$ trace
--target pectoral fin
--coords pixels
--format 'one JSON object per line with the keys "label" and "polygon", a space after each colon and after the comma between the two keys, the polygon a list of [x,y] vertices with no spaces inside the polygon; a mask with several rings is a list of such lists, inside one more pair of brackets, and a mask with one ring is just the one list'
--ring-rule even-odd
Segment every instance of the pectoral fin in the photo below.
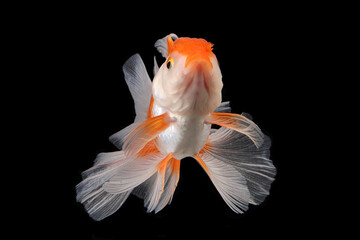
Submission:
{"label": "pectoral fin", "polygon": [[230,113],[215,112],[210,115],[210,116],[205,123],[214,124],[221,126],[232,129],[245,135],[251,139],[257,148],[259,148],[262,144],[264,140],[264,135],[260,129],[254,122],[242,115],[241,115]]}
{"label": "pectoral fin", "polygon": [[137,154],[152,140],[157,137],[159,133],[169,127],[170,121],[168,114],[164,112],[164,114],[151,118],[147,119],[136,126],[127,136],[123,145],[123,149],[126,155],[130,157],[137,157]]}

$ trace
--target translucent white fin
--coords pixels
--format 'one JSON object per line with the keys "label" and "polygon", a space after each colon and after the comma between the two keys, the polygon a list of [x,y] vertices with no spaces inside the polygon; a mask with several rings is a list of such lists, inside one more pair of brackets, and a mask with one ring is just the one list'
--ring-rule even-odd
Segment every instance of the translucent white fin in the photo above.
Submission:
{"label": "translucent white fin", "polygon": [[203,152],[195,156],[195,158],[200,164],[208,174],[214,185],[224,200],[227,204],[234,212],[238,213],[242,213],[248,209],[248,204],[250,200],[250,195],[249,191],[247,187],[245,178],[231,165],[212,156],[213,155]]}
{"label": "translucent white fin", "polygon": [[154,46],[155,46],[160,53],[161,53],[164,58],[167,58],[168,53],[167,40],[168,36],[170,35],[173,40],[175,40],[179,37],[175,34],[172,33],[156,41]]}
{"label": "translucent white fin", "polygon": [[229,113],[217,112],[213,112],[207,120],[206,123],[214,124],[232,129],[245,135],[251,139],[255,145],[256,147],[260,147],[262,144],[264,140],[264,135],[260,129],[254,122],[242,115],[235,114]]}
{"label": "translucent white fin", "polygon": [[121,130],[114,134],[109,137],[109,141],[113,144],[120,150],[121,150],[125,141],[126,136],[139,124],[138,122],[134,122],[134,123]]}
{"label": "translucent white fin", "polygon": [[129,191],[141,184],[149,178],[156,172],[158,163],[164,158],[164,155],[159,152],[158,153],[154,153],[141,157],[135,159],[127,164],[118,171],[116,176],[113,177],[103,185],[103,189],[107,192],[113,194],[117,194]]}
{"label": "translucent white fin", "polygon": [[169,163],[166,170],[164,182],[164,189],[159,200],[157,205],[155,209],[155,213],[156,213],[162,210],[166,205],[171,203],[172,198],[178,183],[180,175],[180,160],[175,159],[173,158]]}
{"label": "translucent white fin", "polygon": [[132,193],[138,197],[142,199],[144,199],[144,207],[148,208],[147,209],[147,212],[151,212],[155,208],[157,203],[158,203],[160,192],[162,187],[162,183],[161,174],[157,170],[155,174],[154,174],[148,179],[143,183],[134,189]]}
{"label": "translucent white fin", "polygon": [[180,160],[171,159],[167,165],[165,173],[159,170],[150,178],[140,185],[134,189],[132,193],[140,198],[144,199],[144,205],[149,213],[155,210],[155,214],[156,213],[163,209],[167,204],[170,204],[179,179]]}
{"label": "translucent white fin", "polygon": [[152,177],[148,183],[148,187],[146,196],[144,199],[144,205],[147,209],[147,212],[152,212],[155,208],[158,203],[160,196],[162,192],[163,187],[163,174],[158,170]]}
{"label": "translucent white fin", "polygon": [[139,54],[135,54],[128,59],[123,66],[123,70],[126,82],[128,86],[134,101],[135,105],[135,109],[136,115],[135,122],[144,121],[147,117],[148,110],[152,93],[152,85],[144,64]]}
{"label": "translucent white fin", "polygon": [[123,146],[126,155],[132,157],[136,157],[136,154],[147,144],[153,139],[162,131],[166,129],[170,124],[170,119],[167,113],[160,115],[146,120],[137,125],[126,137]]}
{"label": "translucent white fin", "polygon": [[240,114],[250,120],[253,120],[253,118],[251,114],[243,112],[243,113]]}
{"label": "translucent white fin", "polygon": [[227,113],[231,112],[230,101],[225,101],[227,102],[222,102],[219,107],[216,108],[214,112],[220,112]]}
{"label": "translucent white fin", "polygon": [[[91,217],[96,220],[100,220],[110,215],[120,208],[134,188],[145,182],[148,179],[157,172],[159,163],[166,157],[159,152],[153,152],[135,159],[126,157],[123,151],[117,151],[119,152],[107,153],[100,153],[95,161],[95,166],[82,173],[83,181],[76,186],[77,196],[77,201],[83,204],[85,208]],[[155,205],[150,207],[154,210],[160,196],[155,196],[157,199],[153,201]],[[162,180],[160,180],[160,190],[156,190],[157,192],[161,192],[162,185]]]}
{"label": "translucent white fin", "polygon": [[86,210],[94,220],[100,220],[114,213],[123,203],[127,198],[131,191],[120,194],[108,194],[103,188],[104,183],[119,173],[124,166],[132,160],[128,158],[127,159],[122,150],[117,152],[107,153],[102,153],[97,156],[93,167],[87,170],[82,173],[83,181],[76,186],[77,197],[77,201],[83,204]]}
{"label": "translucent white fin", "polygon": [[139,54],[135,54],[128,59],[123,66],[123,70],[126,82],[133,98],[135,106],[136,115],[134,123],[112,135],[109,137],[109,141],[114,144],[117,148],[121,150],[125,140],[125,137],[142,121],[146,120],[147,116],[152,93],[152,84],[150,79],[148,75],[144,64]]}
{"label": "translucent white fin", "polygon": [[157,64],[156,58],[154,55],[154,65],[153,72],[154,76],[155,76],[159,69],[158,62]]}
{"label": "translucent white fin", "polygon": [[207,160],[206,156],[211,156],[210,158],[216,159],[236,169],[241,176],[246,180],[246,185],[250,193],[249,203],[254,204],[259,204],[264,201],[264,200],[269,193],[270,188],[276,174],[276,169],[269,158],[271,141],[269,137],[265,136],[263,144],[258,149],[254,144],[247,136],[233,130],[222,127],[217,131],[209,136],[209,141],[203,151],[205,156],[203,161]]}
{"label": "translucent white fin", "polygon": [[131,159],[125,157],[124,151],[116,151],[118,152],[106,153],[101,153],[96,157],[94,166],[83,172],[82,175],[83,181],[79,183],[76,187],[77,195],[77,201],[82,202],[86,199],[88,195],[102,186],[105,182],[118,173],[119,169]]}
{"label": "translucent white fin", "polygon": [[128,197],[130,195],[131,191],[126,192],[119,194],[113,194],[107,193],[104,189],[100,188],[96,190],[98,191],[94,191],[92,195],[82,203],[83,203],[86,210],[92,219],[99,221],[111,215],[117,211],[122,205]]}

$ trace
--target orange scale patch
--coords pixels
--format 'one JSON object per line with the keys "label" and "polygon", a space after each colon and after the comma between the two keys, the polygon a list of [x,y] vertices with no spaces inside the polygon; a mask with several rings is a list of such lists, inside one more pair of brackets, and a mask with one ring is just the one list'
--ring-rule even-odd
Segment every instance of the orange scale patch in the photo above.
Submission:
{"label": "orange scale patch", "polygon": [[172,40],[170,36],[167,40],[168,48],[168,56],[175,51],[188,57],[189,59],[194,58],[200,58],[198,57],[208,60],[210,63],[210,57],[214,56],[213,55],[212,50],[213,44],[203,39],[193,38],[186,38],[188,37],[179,38],[174,41]]}

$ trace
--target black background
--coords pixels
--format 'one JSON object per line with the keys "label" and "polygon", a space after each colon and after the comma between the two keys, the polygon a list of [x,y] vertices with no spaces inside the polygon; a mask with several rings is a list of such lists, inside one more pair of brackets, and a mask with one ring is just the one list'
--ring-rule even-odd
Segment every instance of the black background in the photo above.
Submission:
{"label": "black background", "polygon": [[[322,111],[323,98],[318,97],[323,88],[321,74],[325,70],[322,63],[328,44],[324,36],[327,30],[327,23],[316,18],[314,12],[291,7],[284,11],[274,6],[270,9],[250,9],[250,14],[245,8],[238,12],[215,17],[205,12],[194,15],[167,14],[155,19],[152,14],[144,16],[138,12],[133,12],[127,17],[119,17],[120,13],[109,12],[94,6],[83,6],[60,11],[48,12],[31,23],[24,22],[28,38],[33,39],[29,51],[40,59],[31,71],[38,74],[38,78],[30,84],[40,90],[32,96],[38,109],[30,114],[41,116],[32,129],[42,139],[41,148],[46,149],[44,169],[36,184],[40,198],[36,203],[41,205],[34,210],[39,220],[24,219],[27,224],[34,220],[43,230],[50,229],[46,233],[38,228],[30,230],[36,233],[41,232],[50,239],[59,236],[66,239],[123,239],[127,237],[171,238],[198,237],[228,237],[244,238],[308,236],[315,233],[322,236],[325,230],[318,225],[326,217],[321,207],[324,179],[317,177],[314,165],[320,162],[310,133],[318,122],[316,115]],[[132,123],[135,116],[133,102],[123,77],[122,66],[129,57],[136,53],[140,54],[152,79],[153,55],[161,65],[164,60],[153,46],[156,40],[170,33],[175,33],[179,36],[203,38],[213,43],[223,76],[223,101],[230,101],[233,113],[245,112],[252,115],[254,121],[272,140],[271,157],[278,172],[269,195],[260,206],[251,206],[246,213],[239,215],[232,212],[221,198],[208,177],[195,160],[188,158],[181,161],[181,176],[172,203],[157,214],[147,213],[141,200],[131,195],[121,208],[114,214],[102,221],[96,222],[89,218],[82,205],[76,202],[75,185],[81,181],[81,172],[89,168],[98,153],[117,151],[108,141],[109,136]]]}

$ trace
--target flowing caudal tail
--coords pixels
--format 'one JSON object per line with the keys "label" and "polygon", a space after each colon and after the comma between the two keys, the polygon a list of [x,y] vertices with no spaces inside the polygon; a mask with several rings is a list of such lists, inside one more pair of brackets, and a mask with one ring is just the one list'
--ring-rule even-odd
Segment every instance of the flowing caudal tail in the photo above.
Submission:
{"label": "flowing caudal tail", "polygon": [[174,159],[172,153],[166,156],[158,150],[153,141],[160,132],[168,126],[167,115],[163,114],[156,117],[150,118],[136,125],[132,131],[124,137],[123,151],[108,153],[100,153],[96,159],[94,166],[82,174],[84,180],[76,186],[77,194],[77,200],[83,204],[91,217],[96,220],[100,220],[110,215],[120,208],[131,192],[135,189],[135,194],[143,198],[148,211],[159,211],[169,202],[176,187],[179,175],[179,160]]}
{"label": "flowing caudal tail", "polygon": [[94,220],[101,220],[118,210],[132,192],[139,197],[144,199],[145,205],[149,212],[153,211],[157,212],[164,208],[171,200],[179,178],[180,161],[173,158],[171,153],[167,157],[155,150],[152,142],[149,142],[136,158],[127,157],[123,151],[119,151],[110,153],[102,153],[97,156],[94,166],[82,173],[83,181],[76,186],[77,196],[77,201],[84,204],[86,210]]}
{"label": "flowing caudal tail", "polygon": [[[269,192],[272,183],[276,174],[276,170],[272,162],[269,158],[271,141],[270,138],[261,133],[260,129],[250,120],[240,115],[236,115],[230,114],[236,117],[231,121],[225,118],[217,122],[220,125],[227,125],[227,127],[222,127],[211,134],[207,143],[200,153],[194,156],[207,173],[220,194],[231,209],[237,213],[241,213],[247,210],[249,203],[257,205],[264,201]],[[211,119],[216,119],[216,116]]]}

